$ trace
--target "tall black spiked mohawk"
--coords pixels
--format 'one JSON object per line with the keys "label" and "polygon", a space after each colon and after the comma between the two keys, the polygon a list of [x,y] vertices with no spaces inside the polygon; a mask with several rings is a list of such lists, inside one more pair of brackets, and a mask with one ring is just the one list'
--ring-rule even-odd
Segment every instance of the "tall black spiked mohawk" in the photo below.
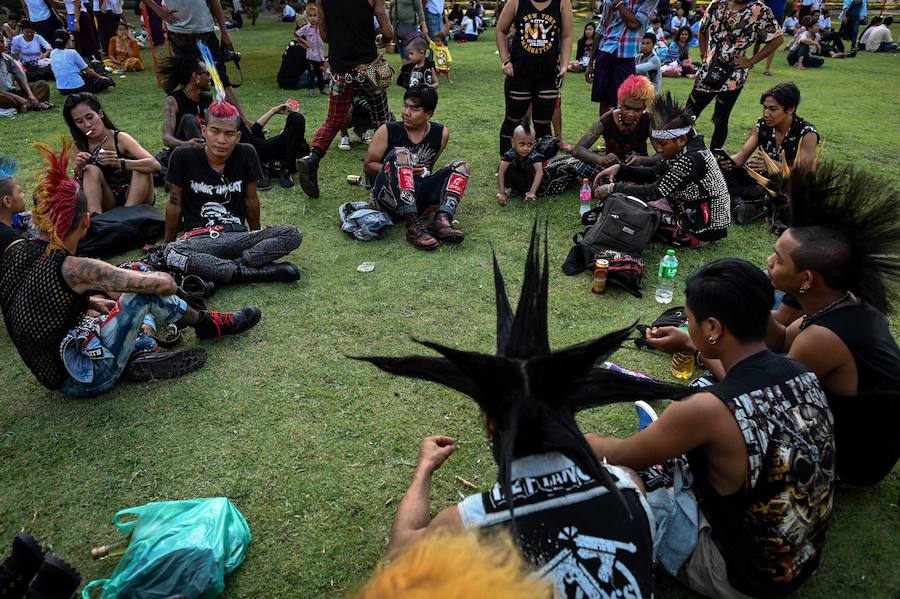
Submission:
{"label": "tall black spiked mohawk", "polygon": [[900,290],[900,193],[886,178],[873,175],[850,165],[838,166],[830,162],[823,162],[813,169],[795,169],[790,176],[790,209],[785,222],[792,229],[823,227],[837,232],[846,239],[851,249],[852,257],[848,268],[834,276],[841,280],[843,286],[882,312],[888,313]]}
{"label": "tall black spiked mohawk", "polygon": [[694,118],[692,114],[679,104],[669,91],[656,95],[651,105],[650,111],[651,121],[651,129],[654,131],[659,131],[689,129],[693,126]]}
{"label": "tall black spiked mohawk", "polygon": [[576,423],[575,413],[583,409],[617,402],[666,398],[679,399],[691,393],[688,388],[638,379],[593,366],[614,353],[630,334],[631,326],[615,331],[595,340],[552,351],[549,343],[547,317],[548,281],[548,256],[545,242],[542,262],[539,258],[540,241],[536,222],[532,232],[520,299],[514,316],[496,257],[493,258],[497,316],[497,354],[493,355],[458,350],[433,342],[419,341],[444,357],[361,357],[389,373],[440,383],[472,397],[492,422],[494,430],[494,456],[498,464],[500,484],[513,512],[511,485],[511,464],[514,457],[553,451],[560,451],[622,499],[608,472],[601,466]]}

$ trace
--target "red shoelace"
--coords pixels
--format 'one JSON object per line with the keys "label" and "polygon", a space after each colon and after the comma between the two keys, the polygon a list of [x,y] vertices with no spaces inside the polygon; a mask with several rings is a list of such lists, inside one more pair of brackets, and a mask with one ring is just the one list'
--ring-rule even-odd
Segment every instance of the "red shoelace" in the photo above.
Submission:
{"label": "red shoelace", "polygon": [[217,331],[216,338],[223,336],[223,326],[229,326],[234,324],[234,315],[230,312],[210,311],[209,315]]}

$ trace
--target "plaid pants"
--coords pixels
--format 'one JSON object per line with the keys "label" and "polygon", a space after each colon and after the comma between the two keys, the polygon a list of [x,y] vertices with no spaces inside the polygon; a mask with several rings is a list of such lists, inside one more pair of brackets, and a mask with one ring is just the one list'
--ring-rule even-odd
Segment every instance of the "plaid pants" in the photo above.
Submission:
{"label": "plaid pants", "polygon": [[354,80],[348,81],[344,75],[333,75],[330,85],[328,114],[325,121],[316,132],[311,143],[311,147],[318,149],[322,156],[327,152],[331,142],[338,133],[347,123],[350,110],[354,96],[358,94],[364,97],[368,104],[371,115],[371,121],[376,129],[385,123],[393,121],[394,117],[389,108],[386,92],[377,90],[369,81],[359,82]]}

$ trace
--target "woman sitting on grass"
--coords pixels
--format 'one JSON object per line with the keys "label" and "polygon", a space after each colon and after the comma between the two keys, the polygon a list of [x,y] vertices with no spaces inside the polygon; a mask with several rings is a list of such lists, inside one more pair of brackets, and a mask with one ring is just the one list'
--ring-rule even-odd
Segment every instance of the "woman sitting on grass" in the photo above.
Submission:
{"label": "woman sitting on grass", "polygon": [[52,43],[53,49],[50,54],[50,62],[58,90],[62,96],[82,92],[89,92],[96,93],[115,86],[115,82],[108,77],[102,76],[91,69],[74,48],[74,41],[70,33],[64,29],[59,29],[54,32]]}
{"label": "woman sitting on grass", "polygon": [[119,68],[129,71],[141,71],[145,69],[140,54],[140,49],[136,41],[129,30],[127,23],[123,21],[119,21],[116,31],[116,37],[110,38],[108,52],[108,57],[104,62],[105,66],[115,69]]}
{"label": "woman sitting on grass", "polygon": [[695,75],[695,68],[692,63],[689,53],[691,45],[692,34],[689,27],[685,26],[678,30],[668,48],[668,63],[663,66],[662,73],[663,77],[685,77],[693,79]]}
{"label": "woman sitting on grass", "polygon": [[568,72],[581,73],[585,71],[590,59],[590,54],[594,41],[596,26],[592,21],[585,25],[582,37],[577,41],[576,52],[576,60],[569,62],[568,68]]}
{"label": "woman sitting on grass", "polygon": [[75,177],[80,181],[85,194],[88,213],[100,213],[118,206],[132,206],[142,204],[153,204],[155,200],[152,175],[161,169],[159,162],[130,135],[117,129],[103,110],[97,98],[92,93],[78,93],[69,96],[64,106],[63,115],[75,143],[72,151]]}

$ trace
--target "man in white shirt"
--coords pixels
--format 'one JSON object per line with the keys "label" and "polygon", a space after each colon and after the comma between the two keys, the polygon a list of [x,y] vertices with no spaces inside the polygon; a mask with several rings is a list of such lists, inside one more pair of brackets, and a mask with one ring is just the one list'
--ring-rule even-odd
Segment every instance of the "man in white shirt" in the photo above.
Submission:
{"label": "man in white shirt", "polygon": [[890,30],[890,27],[893,22],[893,17],[885,17],[881,25],[879,25],[871,28],[865,45],[866,50],[870,52],[892,52],[897,50],[897,44],[893,42]]}

